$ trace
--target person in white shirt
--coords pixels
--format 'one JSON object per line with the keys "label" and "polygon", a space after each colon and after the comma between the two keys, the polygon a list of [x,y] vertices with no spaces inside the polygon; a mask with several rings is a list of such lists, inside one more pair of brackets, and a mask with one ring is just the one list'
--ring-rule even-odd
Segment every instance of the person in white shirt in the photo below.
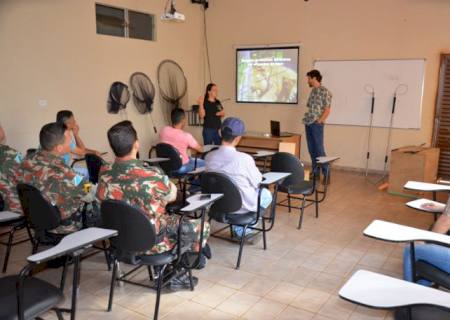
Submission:
{"label": "person in white shirt", "polygon": [[[253,158],[249,155],[245,153],[237,151],[236,148],[245,132],[245,126],[242,120],[232,117],[225,119],[221,127],[222,142],[220,148],[208,154],[205,159],[205,170],[211,172],[216,172],[225,174],[234,182],[239,189],[242,199],[242,208],[235,213],[241,213],[257,210],[258,190],[262,179],[262,175],[257,167]],[[272,195],[270,191],[264,188],[261,193],[260,204],[262,208],[268,208],[272,201]],[[241,236],[243,231],[243,227],[234,226],[233,229],[237,236]],[[251,229],[247,229],[247,233],[251,233]]]}

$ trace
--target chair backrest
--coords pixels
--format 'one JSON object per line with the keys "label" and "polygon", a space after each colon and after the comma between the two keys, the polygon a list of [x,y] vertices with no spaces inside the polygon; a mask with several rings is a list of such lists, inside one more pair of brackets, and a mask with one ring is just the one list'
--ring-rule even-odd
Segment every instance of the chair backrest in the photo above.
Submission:
{"label": "chair backrest", "polygon": [[271,171],[278,172],[288,172],[292,174],[284,180],[281,185],[286,186],[294,185],[304,181],[304,166],[302,162],[295,156],[289,153],[285,152],[279,152],[272,156],[271,163]]}
{"label": "chair backrest", "polygon": [[156,151],[157,157],[165,158],[169,158],[171,160],[169,161],[161,162],[159,165],[164,171],[167,175],[171,175],[172,172],[178,170],[182,165],[182,159],[180,154],[176,148],[169,144],[164,143],[160,143],[156,145]]}
{"label": "chair backrest", "polygon": [[98,183],[99,175],[99,174],[101,167],[104,163],[103,159],[95,154],[88,153],[85,155],[85,159],[87,167],[89,174],[89,179],[91,183],[96,184]]}
{"label": "chair backrest", "polygon": [[19,198],[24,214],[33,228],[38,232],[42,232],[46,230],[50,230],[59,226],[61,222],[61,218],[59,210],[44,198],[39,190],[32,186],[24,183],[19,183],[17,186],[17,190]]}
{"label": "chair backrest", "polygon": [[210,215],[219,213],[220,214],[225,214],[234,212],[242,208],[242,198],[238,188],[235,184],[229,177],[224,174],[215,172],[206,172],[201,175],[201,185],[202,193],[220,193],[224,195],[223,197],[215,202],[210,209]]}
{"label": "chair backrest", "polygon": [[136,254],[150,250],[156,243],[156,234],[154,226],[142,210],[134,207],[123,201],[115,200],[104,200],[101,205],[102,225],[104,228],[113,229],[118,231],[118,236],[110,239],[112,247],[117,251],[123,254]]}

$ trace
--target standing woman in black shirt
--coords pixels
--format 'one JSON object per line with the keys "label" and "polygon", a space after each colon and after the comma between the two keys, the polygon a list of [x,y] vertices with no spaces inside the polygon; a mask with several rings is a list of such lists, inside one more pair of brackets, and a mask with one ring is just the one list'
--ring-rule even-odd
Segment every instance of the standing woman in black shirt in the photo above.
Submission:
{"label": "standing woman in black shirt", "polygon": [[219,145],[221,144],[221,139],[219,133],[221,126],[221,119],[225,114],[223,107],[221,103],[217,98],[218,90],[217,85],[213,83],[209,83],[206,88],[206,91],[204,97],[200,97],[198,101],[200,109],[199,110],[199,115],[201,119],[204,119],[203,130],[203,135],[204,145],[212,144]]}

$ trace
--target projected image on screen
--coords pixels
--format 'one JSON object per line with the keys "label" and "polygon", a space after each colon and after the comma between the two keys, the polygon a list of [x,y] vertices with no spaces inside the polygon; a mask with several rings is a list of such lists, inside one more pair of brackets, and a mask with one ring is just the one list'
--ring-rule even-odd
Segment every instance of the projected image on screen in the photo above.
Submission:
{"label": "projected image on screen", "polygon": [[281,103],[296,104],[298,100],[298,59],[299,47],[290,47],[288,48],[263,48],[237,49],[236,56],[237,73],[236,90],[237,102],[264,103]]}

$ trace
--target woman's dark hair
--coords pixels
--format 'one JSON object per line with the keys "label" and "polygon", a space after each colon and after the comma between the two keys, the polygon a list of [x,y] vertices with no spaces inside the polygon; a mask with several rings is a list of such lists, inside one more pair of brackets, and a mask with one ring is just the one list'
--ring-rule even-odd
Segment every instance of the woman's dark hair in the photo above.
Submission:
{"label": "woman's dark hair", "polygon": [[69,110],[62,110],[58,112],[56,116],[56,122],[60,123],[61,124],[66,124],[67,120],[69,120],[72,116],[73,118],[73,112]]}
{"label": "woman's dark hair", "polygon": [[217,85],[214,83],[209,83],[206,87],[206,89],[204,97],[204,102],[208,101],[209,95],[209,91],[211,91],[211,89],[215,86]]}
{"label": "woman's dark hair", "polygon": [[62,145],[65,141],[65,133],[66,129],[65,125],[57,122],[53,122],[45,125],[41,129],[39,135],[39,139],[40,145],[44,150],[48,151],[52,151],[57,145]]}
{"label": "woman's dark hair", "polygon": [[113,126],[108,130],[107,134],[109,143],[116,157],[123,157],[129,154],[132,150],[134,144],[137,140],[137,133],[130,121],[126,120],[118,123]]}

